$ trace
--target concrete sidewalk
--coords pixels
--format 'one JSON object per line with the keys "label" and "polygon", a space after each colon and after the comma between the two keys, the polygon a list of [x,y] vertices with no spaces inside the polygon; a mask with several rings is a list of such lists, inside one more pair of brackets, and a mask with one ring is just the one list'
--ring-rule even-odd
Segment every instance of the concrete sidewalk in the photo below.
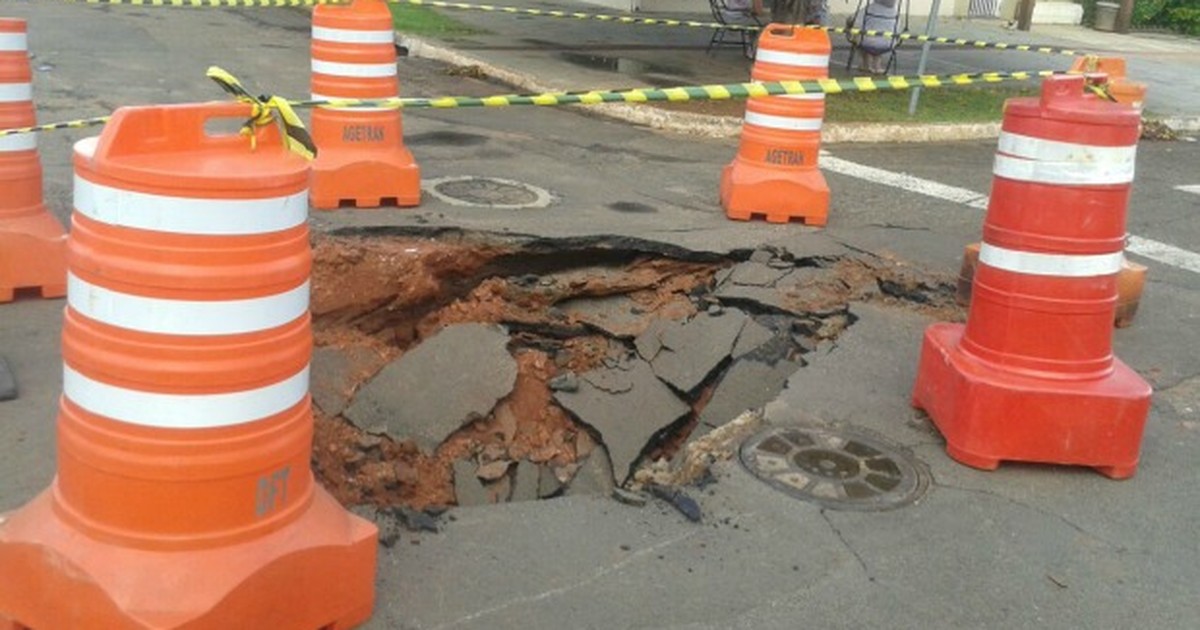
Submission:
{"label": "concrete sidewalk", "polygon": [[[442,13],[481,32],[476,34],[436,38],[399,35],[411,54],[460,65],[478,65],[490,76],[528,91],[551,91],[742,82],[748,80],[751,63],[736,46],[706,52],[711,30],[704,27],[629,25],[585,19],[510,14],[474,10],[438,9]],[[935,35],[993,42],[1026,43],[1126,57],[1132,77],[1149,85],[1146,110],[1179,130],[1200,128],[1200,40],[1165,34],[1117,35],[1080,27],[1038,25],[1029,33],[1006,30],[1000,20],[942,19]],[[925,73],[938,75],[990,71],[1067,70],[1074,58],[1070,56],[937,44],[932,47]],[[944,140],[994,136],[999,125],[881,125],[842,125],[828,124],[825,141]],[[738,134],[740,119],[619,105],[602,106],[604,114],[654,127],[720,137]],[[598,14],[613,12],[580,3],[508,0],[507,6]],[[850,47],[845,34],[832,33],[833,53],[830,68],[833,77],[855,76],[846,68]],[[912,40],[900,45],[897,74],[916,75],[921,46]],[[666,17],[711,23],[709,13],[636,14],[640,17]],[[909,32],[924,33],[924,16],[910,21]],[[830,18],[832,27],[845,24],[845,15]]]}

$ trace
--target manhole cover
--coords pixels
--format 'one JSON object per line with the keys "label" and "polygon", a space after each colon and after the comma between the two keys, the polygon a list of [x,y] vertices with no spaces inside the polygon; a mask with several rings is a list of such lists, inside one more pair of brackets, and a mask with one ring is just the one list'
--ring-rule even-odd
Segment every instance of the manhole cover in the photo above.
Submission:
{"label": "manhole cover", "polygon": [[435,179],[427,181],[425,187],[431,194],[443,201],[454,205],[509,209],[544,208],[553,201],[553,197],[547,190],[521,182],[491,177],[459,176]]}
{"label": "manhole cover", "polygon": [[923,464],[880,438],[852,429],[790,426],[772,428],[749,438],[740,448],[740,459],[747,470],[773,487],[795,497],[833,509],[858,510],[884,510],[908,504],[919,498],[928,486],[928,472]]}

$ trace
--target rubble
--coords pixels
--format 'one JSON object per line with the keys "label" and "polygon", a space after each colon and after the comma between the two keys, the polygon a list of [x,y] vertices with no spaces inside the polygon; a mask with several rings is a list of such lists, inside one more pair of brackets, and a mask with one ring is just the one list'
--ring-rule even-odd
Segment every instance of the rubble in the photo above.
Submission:
{"label": "rubble", "polygon": [[369,348],[361,346],[321,347],[314,349],[311,366],[311,392],[314,403],[330,416],[341,415],[354,392],[355,386],[377,368],[380,357],[378,353]]}
{"label": "rubble", "polygon": [[476,474],[477,466],[473,461],[459,460],[453,464],[454,494],[458,506],[465,506],[482,505],[488,503],[488,495]]}
{"label": "rubble", "polygon": [[731,309],[722,315],[700,314],[688,321],[667,327],[659,336],[663,346],[650,363],[655,374],[678,391],[688,393],[695,391],[728,357],[748,317],[743,311]]}
{"label": "rubble", "polygon": [[747,410],[759,408],[774,399],[785,386],[788,379],[801,367],[800,363],[784,360],[779,361],[773,365],[750,359],[741,359],[734,363],[719,382],[712,397],[699,416],[699,422],[691,437],[695,439],[724,424]]}
{"label": "rubble", "polygon": [[729,459],[743,440],[758,431],[765,424],[760,410],[752,410],[743,413],[724,425],[686,445],[683,456],[678,458],[675,465],[664,459],[657,460],[642,467],[634,473],[631,488],[635,489],[653,484],[670,487],[681,487],[695,483],[705,477],[713,463]]}
{"label": "rubble", "polygon": [[686,517],[690,522],[700,522],[702,518],[702,512],[697,502],[680,489],[654,484],[649,484],[646,489],[655,497],[669,504]]}
{"label": "rubble", "polygon": [[615,485],[613,472],[616,468],[610,461],[608,451],[602,446],[598,446],[580,465],[565,490],[565,494],[569,496],[586,495],[610,495]]}
{"label": "rubble", "polygon": [[629,359],[624,366],[600,369],[582,374],[578,392],[554,392],[554,399],[579,420],[597,431],[611,458],[613,470],[622,482],[651,437],[660,430],[685,416],[691,410],[658,379],[649,364],[639,358]]}
{"label": "rubble", "polygon": [[527,501],[539,499],[540,466],[527,460],[523,459],[516,464],[513,481],[514,486],[511,501]]}
{"label": "rubble", "polygon": [[[854,300],[898,305],[948,320],[961,313],[953,302],[953,278],[933,279],[887,261],[848,253],[807,254],[767,247],[752,253],[748,262],[688,261],[606,249],[524,251],[456,236],[445,243],[429,239],[317,237],[314,273],[314,327],[318,347],[314,360],[314,472],[342,503],[423,510],[579,494],[613,495],[626,481],[633,490],[649,482],[676,489],[703,478],[710,464],[731,452],[728,418],[773,400],[808,353],[826,351],[855,318],[846,305]],[[617,501],[645,501],[645,495],[618,493]],[[649,462],[629,478],[640,459]]]}
{"label": "rubble", "polygon": [[472,418],[488,414],[499,399],[511,392],[516,376],[516,363],[507,350],[508,334],[502,327],[482,324],[460,324],[449,326],[417,346],[386,367],[361,390],[344,414],[359,427],[372,432],[385,432],[396,439],[414,439],[424,450],[432,451],[451,433]]}
{"label": "rubble", "polygon": [[777,333],[750,318],[743,327],[731,352],[732,358],[737,359],[755,350],[775,337]]}

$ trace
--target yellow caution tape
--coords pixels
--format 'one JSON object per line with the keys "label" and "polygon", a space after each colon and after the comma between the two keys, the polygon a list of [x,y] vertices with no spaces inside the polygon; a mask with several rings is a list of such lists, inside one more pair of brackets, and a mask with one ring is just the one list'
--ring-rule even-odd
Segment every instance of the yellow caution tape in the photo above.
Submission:
{"label": "yellow caution tape", "polygon": [[[762,27],[751,25],[723,24],[718,22],[636,17],[628,15],[604,14],[446,1],[442,0],[385,0],[389,3],[462,10],[468,10],[556,18],[591,20],[632,25],[687,27],[741,31],[759,31]],[[988,48],[1070,56],[1087,54],[1076,50],[1033,44],[1018,44],[877,30],[815,25],[804,25],[801,27],[835,33],[862,36],[875,36],[904,41],[912,41],[980,48]],[[98,5],[126,5],[146,7],[210,8],[255,8],[315,6],[325,4],[345,4],[350,0],[66,0],[70,2]]]}
{"label": "yellow caution tape", "polygon": [[671,101],[723,100],[767,96],[809,94],[833,94],[861,91],[905,90],[917,87],[937,88],[941,87],[1029,80],[1067,73],[1047,70],[1024,72],[991,72],[942,76],[928,75],[906,77],[894,76],[881,78],[861,77],[849,79],[826,79],[803,81],[754,82],[661,88],[635,88],[620,90],[599,90],[477,97],[460,97],[365,99],[339,99],[292,101],[294,107],[333,107],[338,108],[375,107],[412,109],[423,108],[441,108],[584,105],[619,102],[634,103]]}
{"label": "yellow caution tape", "polygon": [[294,112],[288,100],[275,96],[267,96],[255,97],[245,90],[238,79],[226,71],[216,66],[212,66],[207,70],[206,75],[239,101],[251,104],[253,108],[251,118],[243,125],[241,133],[250,137],[253,148],[255,142],[254,127],[267,125],[278,122],[283,133],[288,149],[310,160],[315,157],[317,149],[301,120]]}
{"label": "yellow caution tape", "polygon": [[17,128],[11,128],[0,130],[0,137],[40,132],[44,132],[65,129],[73,129],[84,128],[92,126],[104,125],[110,120],[111,116],[97,117],[82,119]]}
{"label": "yellow caution tape", "polygon": [[[358,107],[419,109],[436,108],[499,107],[528,105],[539,106],[587,105],[619,102],[634,103],[673,101],[726,100],[780,95],[821,94],[909,89],[917,87],[933,88],[1032,80],[1054,75],[1079,73],[1057,71],[991,72],[949,75],[893,76],[880,78],[864,77],[799,81],[754,82],[659,88],[633,88],[617,90],[596,90],[476,97],[447,96],[428,98],[415,97],[376,99],[287,100],[276,96],[256,98],[248,93],[234,75],[214,65],[206,74],[236,99],[256,106],[252,116],[242,130],[249,135],[252,127],[277,121],[283,127],[290,149],[311,158],[317,149],[293,108],[317,107],[350,108]],[[28,133],[100,125],[109,121],[109,115],[21,128],[0,129],[0,137]]]}

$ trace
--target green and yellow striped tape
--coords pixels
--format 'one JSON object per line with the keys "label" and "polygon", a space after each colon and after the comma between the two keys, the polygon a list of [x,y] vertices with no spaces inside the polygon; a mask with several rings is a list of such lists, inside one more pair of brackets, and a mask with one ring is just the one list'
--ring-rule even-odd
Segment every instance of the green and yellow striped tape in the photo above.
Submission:
{"label": "green and yellow striped tape", "polygon": [[[287,100],[286,105],[299,108],[324,107],[343,108],[366,107],[385,107],[405,109],[443,109],[481,107],[590,105],[609,103],[638,103],[672,101],[726,100],[768,96],[904,90],[916,87],[934,88],[1032,80],[1065,73],[1059,71],[994,72],[950,75],[895,76],[880,78],[864,77],[799,81],[754,82],[656,88],[639,88],[499,95],[480,97],[449,96],[428,98],[414,97],[379,99]],[[0,136],[85,127],[104,124],[110,117],[105,116],[26,127],[0,130]]]}
{"label": "green and yellow striped tape", "polygon": [[828,79],[799,81],[753,82],[660,88],[635,88],[619,90],[601,90],[478,97],[400,98],[372,100],[341,99],[292,101],[293,107],[389,107],[406,109],[483,107],[589,105],[608,103],[638,103],[668,101],[724,100],[766,96],[904,90],[919,87],[932,88],[1036,79],[1063,73],[1049,70],[1022,72],[991,72],[942,76],[928,75],[907,77],[899,76],[880,78],[861,77],[848,79]]}

